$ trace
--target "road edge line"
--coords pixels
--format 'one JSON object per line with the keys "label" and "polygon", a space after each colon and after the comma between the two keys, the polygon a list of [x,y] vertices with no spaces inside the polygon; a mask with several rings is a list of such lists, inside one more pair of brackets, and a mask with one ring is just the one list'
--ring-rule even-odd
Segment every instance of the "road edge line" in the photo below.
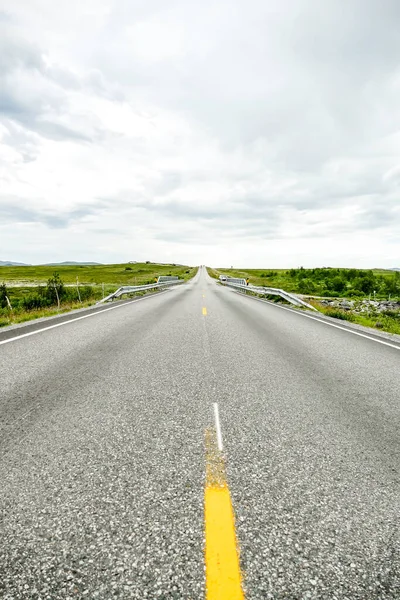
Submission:
{"label": "road edge line", "polygon": [[[336,328],[354,335],[365,338],[367,339],[395,349],[400,351],[400,345],[398,346],[389,342],[375,338],[370,336],[346,327],[341,326],[334,323],[331,323],[321,318],[318,318],[311,315],[306,314],[302,312],[298,312],[292,309],[285,307],[279,305],[260,298],[253,297],[249,296],[244,296],[248,299],[258,301],[289,312],[293,314],[308,318],[323,324],[329,326]],[[236,292],[234,293],[240,294],[240,292]]]}

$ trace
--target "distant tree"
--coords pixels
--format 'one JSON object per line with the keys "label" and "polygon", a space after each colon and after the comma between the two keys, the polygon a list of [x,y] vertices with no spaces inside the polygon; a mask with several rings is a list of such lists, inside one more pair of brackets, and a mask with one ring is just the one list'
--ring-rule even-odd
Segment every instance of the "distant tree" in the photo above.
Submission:
{"label": "distant tree", "polygon": [[6,308],[8,305],[7,298],[8,296],[8,292],[6,284],[3,282],[0,286],[0,307],[2,308]]}
{"label": "distant tree", "polygon": [[347,279],[351,281],[355,279],[357,276],[357,270],[355,269],[348,269],[346,273]]}
{"label": "distant tree", "polygon": [[301,266],[299,271],[297,273],[297,277],[300,279],[306,278],[307,276],[307,271]]}
{"label": "distant tree", "polygon": [[299,292],[303,294],[311,294],[315,292],[316,291],[316,287],[314,283],[311,279],[305,278],[300,280],[298,287]]}
{"label": "distant tree", "polygon": [[361,290],[365,294],[370,294],[378,287],[374,277],[359,274],[359,275],[353,282],[353,288]]}
{"label": "distant tree", "polygon": [[335,276],[331,281],[331,289],[338,292],[343,292],[346,288],[347,287],[346,282],[343,278],[339,276]]}
{"label": "distant tree", "polygon": [[[400,290],[400,272],[396,273],[395,273],[393,277],[387,277],[385,280],[385,289],[386,293],[393,295],[399,294]],[[0,294],[0,299],[1,297],[1,292]]]}
{"label": "distant tree", "polygon": [[57,304],[60,308],[60,303],[65,295],[65,289],[64,284],[60,277],[60,275],[56,272],[54,272],[52,277],[48,279],[47,283],[46,294],[47,298],[51,301],[52,304]]}

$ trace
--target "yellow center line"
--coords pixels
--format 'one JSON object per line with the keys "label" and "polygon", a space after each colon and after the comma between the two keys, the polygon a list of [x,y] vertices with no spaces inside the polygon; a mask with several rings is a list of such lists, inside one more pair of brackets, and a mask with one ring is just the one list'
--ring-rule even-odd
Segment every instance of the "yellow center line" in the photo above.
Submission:
{"label": "yellow center line", "polygon": [[206,430],[206,475],[205,498],[205,530],[206,600],[244,600],[244,595],[242,589],[242,580],[239,561],[239,554],[235,530],[234,515],[231,502],[229,490],[226,479],[224,459],[217,446],[215,430]]}
{"label": "yellow center line", "polygon": [[203,307],[202,309],[202,313],[205,317],[207,315],[207,311],[206,307]]}

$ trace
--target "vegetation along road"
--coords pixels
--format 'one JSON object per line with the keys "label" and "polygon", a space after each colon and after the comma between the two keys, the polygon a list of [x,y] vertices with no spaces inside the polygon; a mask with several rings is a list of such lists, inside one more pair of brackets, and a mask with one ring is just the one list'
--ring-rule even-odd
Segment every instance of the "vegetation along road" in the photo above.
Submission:
{"label": "vegetation along road", "polygon": [[15,266],[0,266],[0,327],[35,319],[51,316],[92,305],[114,291],[121,286],[134,286],[153,283],[158,276],[173,275],[185,280],[192,278],[197,269],[181,265],[152,263],[148,261],[144,263],[131,263],[111,265],[63,265]]}
{"label": "vegetation along road", "polygon": [[394,599],[400,597],[399,519],[400,415],[400,341],[349,329],[345,322],[331,322],[243,295],[216,283],[202,267],[194,279],[174,289],[85,313],[0,331],[1,396],[0,401],[0,597],[5,599],[96,598],[247,600],[266,599]]}

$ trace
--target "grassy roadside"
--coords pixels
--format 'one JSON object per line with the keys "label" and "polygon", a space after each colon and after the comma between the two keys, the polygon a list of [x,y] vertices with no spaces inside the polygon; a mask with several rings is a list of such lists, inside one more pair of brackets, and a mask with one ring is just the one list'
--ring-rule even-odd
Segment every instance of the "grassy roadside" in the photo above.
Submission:
{"label": "grassy roadside", "polygon": [[[101,299],[101,295],[97,300],[95,299],[79,302],[67,302],[61,304],[60,309],[55,305],[45,309],[36,309],[28,311],[20,310],[7,311],[5,316],[0,315],[0,328],[11,325],[27,322],[32,320],[60,315],[76,310],[89,307],[94,305]],[[131,297],[143,296],[147,294],[158,293],[154,291],[150,290],[146,292],[138,292]],[[114,286],[110,291],[110,293],[115,290]]]}
{"label": "grassy roadside", "polygon": [[[307,302],[313,305],[320,312],[330,317],[386,332],[400,335],[400,310],[388,310],[380,313],[372,304],[361,315],[355,310],[346,310],[339,307],[325,306],[316,298],[312,299],[307,298]],[[312,274],[311,270],[307,270],[306,278],[300,277],[302,269],[292,270],[275,269],[271,270],[255,270],[215,269],[206,267],[211,277],[218,279],[222,273],[234,277],[249,278],[252,285],[280,288],[293,293],[300,293],[299,288],[303,279],[311,280]],[[365,280],[376,287],[376,298],[388,299],[388,287],[395,295],[394,299],[400,299],[400,275],[389,271],[373,271],[365,270]],[[337,283],[341,288],[341,294],[338,290],[328,289],[324,290],[329,298],[345,298],[346,289],[348,285],[348,269],[325,270],[335,272],[325,274],[325,280],[321,284],[321,269],[315,269],[318,273],[315,281],[311,282],[314,288],[318,287],[329,286],[329,282]],[[349,294],[352,299],[356,298],[356,303],[369,298],[370,294],[358,290],[357,294]],[[359,270],[354,270],[357,285],[362,285],[364,277]],[[340,284],[336,278],[342,279]]]}
{"label": "grassy roadside", "polygon": [[0,316],[0,327],[2,327],[25,322],[36,319],[54,316],[66,313],[76,309],[81,309],[95,304],[95,301],[88,301],[80,303],[78,302],[74,303],[62,304],[59,311],[56,306],[45,309],[40,309],[29,311],[8,311],[8,313]]}
{"label": "grassy roadside", "polygon": [[339,308],[327,307],[322,306],[316,299],[308,301],[320,312],[330,317],[358,324],[363,326],[372,328],[394,334],[400,335],[400,311],[393,314],[391,310],[389,314],[379,313],[373,310],[368,313],[362,315],[358,314],[353,311],[346,311]]}
{"label": "grassy roadside", "polygon": [[[13,309],[10,309],[0,290],[0,327],[21,323],[39,318],[48,317],[91,306],[120,287],[124,285],[140,285],[154,282],[155,278],[161,275],[175,275],[182,279],[187,280],[193,277],[197,271],[197,267],[190,267],[182,265],[157,265],[153,263],[139,263],[133,264],[92,266],[40,267],[0,267],[0,289],[3,282],[6,287],[6,294]],[[49,297],[48,281],[53,276],[54,272],[57,272],[63,285],[60,289],[60,309],[54,295]],[[145,292],[138,292],[135,296],[144,295]],[[79,287],[77,287],[77,276],[79,281]],[[148,293],[154,293],[151,289]]]}
{"label": "grassy roadside", "polygon": [[[210,267],[206,267],[208,273],[212,278],[217,279],[219,278],[220,274],[222,274],[222,270],[221,272],[217,270]],[[224,272],[225,274],[225,271]]]}

